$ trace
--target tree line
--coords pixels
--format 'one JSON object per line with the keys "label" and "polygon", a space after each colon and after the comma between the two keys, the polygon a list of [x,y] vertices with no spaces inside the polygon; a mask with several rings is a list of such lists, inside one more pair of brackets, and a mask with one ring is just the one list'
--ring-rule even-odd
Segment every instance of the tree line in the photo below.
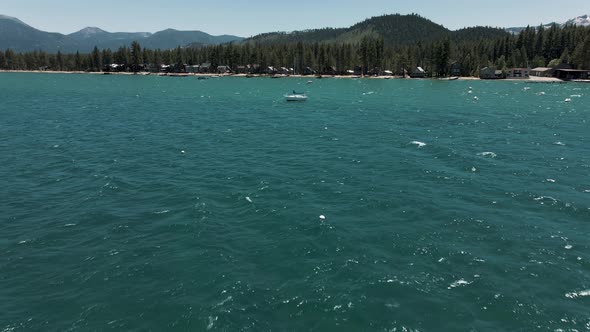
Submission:
{"label": "tree line", "polygon": [[64,54],[60,52],[52,55],[42,51],[17,53],[9,49],[0,52],[0,70],[43,70],[100,72],[105,70],[109,64],[118,64],[131,71],[136,71],[148,64],[154,69],[163,64],[180,68],[184,65],[197,65],[210,62],[212,68],[223,65],[235,70],[240,66],[255,64],[262,68],[269,66],[294,68],[296,73],[302,73],[304,68],[309,67],[321,73],[327,71],[341,73],[357,68],[365,74],[386,70],[398,73],[419,66],[425,69],[429,76],[448,76],[453,63],[459,64],[461,76],[477,76],[481,68],[492,66],[501,69],[516,67],[543,67],[565,64],[578,69],[590,69],[590,27],[552,25],[548,27],[528,27],[516,35],[474,40],[454,39],[449,36],[436,41],[418,42],[412,45],[386,45],[382,37],[368,36],[357,42],[344,43],[324,42],[260,43],[256,41],[218,45],[164,50],[142,48],[138,41],[129,46],[123,46],[116,50],[95,48],[91,53]]}

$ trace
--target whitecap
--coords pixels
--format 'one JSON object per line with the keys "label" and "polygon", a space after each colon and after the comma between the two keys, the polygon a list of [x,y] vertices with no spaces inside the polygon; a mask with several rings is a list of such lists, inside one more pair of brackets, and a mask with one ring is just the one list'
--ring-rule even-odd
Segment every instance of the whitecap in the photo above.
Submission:
{"label": "whitecap", "polygon": [[581,95],[577,94],[576,95],[572,95],[569,97],[577,98],[581,98]]}
{"label": "whitecap", "polygon": [[156,211],[152,213],[155,214],[159,214],[157,215],[161,214],[165,214],[170,212],[170,210],[164,210],[160,211]]}
{"label": "whitecap", "polygon": [[559,142],[555,142],[553,143],[554,145],[565,146],[566,144],[562,142],[558,141]]}
{"label": "whitecap", "polygon": [[495,158],[497,157],[497,154],[493,152],[482,152],[477,154],[480,156]]}
{"label": "whitecap", "polygon": [[73,227],[78,225],[74,223],[67,223],[69,224],[65,224],[64,227]]}
{"label": "whitecap", "polygon": [[585,291],[575,292],[565,294],[565,297],[572,299],[574,299],[580,297],[585,297],[590,296],[590,290],[583,290]]}
{"label": "whitecap", "polygon": [[472,282],[469,282],[463,279],[461,279],[452,283],[448,288],[449,289],[466,286],[472,284]]}
{"label": "whitecap", "polygon": [[546,181],[551,183],[555,183],[557,181],[554,179],[546,179]]}
{"label": "whitecap", "polygon": [[252,199],[249,197],[245,197],[245,198],[249,203],[253,203]]}
{"label": "whitecap", "polygon": [[415,145],[416,145],[420,148],[421,148],[427,145],[426,143],[418,141],[413,141],[409,143]]}
{"label": "whitecap", "polygon": [[573,249],[573,246],[569,244],[564,247],[566,250],[570,250]]}

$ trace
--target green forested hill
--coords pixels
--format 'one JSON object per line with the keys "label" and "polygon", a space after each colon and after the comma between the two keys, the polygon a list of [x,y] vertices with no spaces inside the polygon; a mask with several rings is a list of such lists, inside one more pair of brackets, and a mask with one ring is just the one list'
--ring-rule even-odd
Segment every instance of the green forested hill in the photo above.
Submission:
{"label": "green forested hill", "polygon": [[500,28],[484,27],[471,27],[469,28],[465,28],[458,30],[452,32],[452,39],[457,42],[466,41],[475,41],[484,39],[491,40],[508,37],[509,35],[505,30]]}
{"label": "green forested hill", "polygon": [[316,43],[314,42],[359,43],[364,37],[377,38],[383,39],[385,47],[391,47],[409,45],[419,42],[426,42],[449,38],[459,41],[485,39],[492,39],[509,36],[507,32],[500,28],[481,27],[467,28],[456,31],[452,31],[416,14],[407,15],[393,14],[373,17],[350,27],[337,29],[331,28],[318,29],[290,32],[283,32],[267,33],[255,36],[246,40],[247,43],[271,44],[279,44],[301,42]]}

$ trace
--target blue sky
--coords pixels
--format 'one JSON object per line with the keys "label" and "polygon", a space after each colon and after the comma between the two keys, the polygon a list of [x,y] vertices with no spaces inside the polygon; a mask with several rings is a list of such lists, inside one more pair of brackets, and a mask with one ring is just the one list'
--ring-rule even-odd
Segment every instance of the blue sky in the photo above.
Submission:
{"label": "blue sky", "polygon": [[551,0],[499,0],[473,1],[461,0],[452,1],[436,0],[287,0],[218,0],[212,1],[190,0],[103,0],[99,1],[79,0],[5,0],[0,9],[0,14],[17,17],[32,26],[45,31],[71,33],[87,26],[95,26],[111,32],[123,31],[130,32],[153,32],[169,28],[184,30],[201,30],[211,34],[231,34],[247,37],[263,32],[284,31],[328,27],[346,27],[370,17],[385,14],[399,13],[403,14],[416,13],[454,30],[462,27],[480,25],[508,27],[512,26],[535,25],[556,21],[560,22],[584,14],[590,14],[590,0],[570,0],[562,2]]}

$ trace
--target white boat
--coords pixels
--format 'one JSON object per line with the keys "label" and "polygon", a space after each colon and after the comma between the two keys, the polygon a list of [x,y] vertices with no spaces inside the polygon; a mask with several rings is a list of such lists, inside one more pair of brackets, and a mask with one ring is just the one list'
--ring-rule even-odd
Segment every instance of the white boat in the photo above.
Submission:
{"label": "white boat", "polygon": [[307,99],[307,95],[304,93],[298,93],[294,91],[292,92],[294,93],[284,95],[286,101],[306,101]]}

